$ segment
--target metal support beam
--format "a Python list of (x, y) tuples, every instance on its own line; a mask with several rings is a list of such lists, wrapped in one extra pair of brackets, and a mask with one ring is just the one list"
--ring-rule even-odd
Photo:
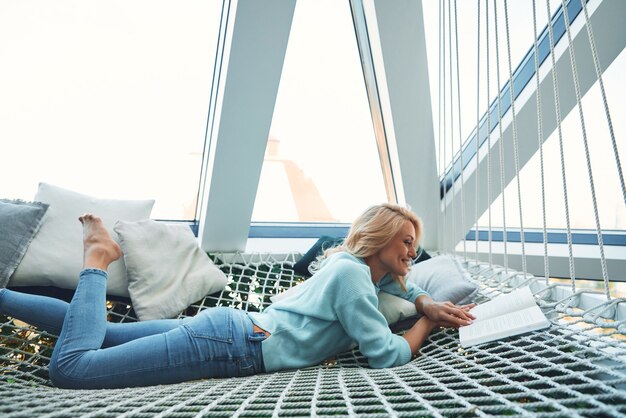
[(238, 0), (237, 5), (228, 60), (227, 72), (221, 99), (221, 112), (215, 126), (208, 152), (206, 188), (200, 216), (199, 236), (202, 248), (206, 251), (243, 251), (246, 244), (276, 98), (295, 7), (295, 0)]
[(398, 199), (402, 203), (401, 197), (423, 218), (425, 233), (423, 245), (427, 249), (438, 248), (438, 236), (439, 194), (427, 58), (422, 6), (421, 2), (410, 0), (374, 0), (378, 34), (385, 70), (376, 73), (385, 73), (385, 81), (379, 79), (379, 86), (386, 94), (388, 109), (383, 105), (383, 113), (387, 125), (392, 124), (392, 129), (387, 129), (387, 140)]

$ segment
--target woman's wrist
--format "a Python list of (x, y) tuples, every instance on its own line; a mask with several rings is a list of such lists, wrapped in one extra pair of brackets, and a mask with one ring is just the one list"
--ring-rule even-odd
[(424, 315), (418, 320), (424, 322), (424, 326), (428, 328), (429, 333), (432, 332), (433, 329), (437, 327), (437, 323), (428, 317), (429, 316)]
[(431, 305), (434, 301), (431, 297), (425, 294), (417, 297), (415, 301), (415, 305), (416, 309), (418, 312), (426, 314), (425, 310), (426, 310), (429, 305)]
[(403, 336), (409, 344), (411, 349), (412, 355), (415, 356), (418, 352), (423, 343), (428, 337), (431, 332), (437, 326), (436, 322), (425, 316), (422, 316)]

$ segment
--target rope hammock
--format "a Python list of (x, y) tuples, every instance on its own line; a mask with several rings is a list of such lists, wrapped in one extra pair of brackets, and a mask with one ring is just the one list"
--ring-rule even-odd
[[(423, 347), (420, 355), (405, 366), (389, 369), (369, 369), (365, 358), (356, 350), (345, 352), (317, 367), (241, 378), (211, 379), (155, 387), (89, 391), (52, 388), (48, 380), (47, 367), (56, 337), (9, 318), (1, 317), (0, 364), (0, 413), (4, 416), (59, 416), (92, 415), (101, 417), (114, 416), (292, 416), (315, 415), (430, 416), (485, 415), (582, 416), (595, 415), (618, 416), (626, 413), (626, 347), (624, 343), (624, 322), (611, 321), (602, 310), (583, 311), (575, 307), (575, 298), (554, 301), (555, 288), (544, 286), (535, 296), (552, 323), (551, 329), (465, 349), (460, 347), (456, 329), (442, 329), (434, 333)], [(219, 254), (215, 261), (230, 279), (227, 288), (192, 305), (180, 316), (193, 315), (203, 309), (215, 306), (230, 306), (251, 311), (261, 310), (270, 304), (269, 297), (302, 281), (291, 269), (298, 257), (297, 253), (278, 260), (274, 255), (238, 255), (236, 260), (225, 263)], [(466, 265), (473, 279), (482, 288), (479, 303), (528, 282), (520, 272), (512, 279), (501, 269), (471, 262)], [(108, 302), (109, 321), (131, 322), (136, 320), (131, 306), (118, 302)], [(544, 282), (542, 278), (531, 278), (531, 287)]]
[[(317, 367), (237, 378), (200, 380), (178, 384), (115, 390), (59, 390), (50, 384), (47, 368), (57, 336), (41, 331), (7, 316), (0, 316), (0, 415), (9, 417), (32, 416), (176, 416), (309, 416), (314, 415), (385, 416), (479, 416), (502, 415), (529, 416), (626, 416), (626, 322), (622, 307), (626, 299), (611, 294), (611, 283), (607, 268), (582, 102), (583, 93), (577, 75), (577, 57), (573, 48), (570, 17), (563, 12), (571, 2), (562, 1), (560, 10), (552, 17), (549, 0), (545, 0), (548, 18), (563, 18), (562, 42), (567, 42), (591, 194), (604, 292), (582, 288), (576, 277), (559, 91), (565, 87), (555, 71), (551, 71), (559, 150), (558, 169), (563, 192), (568, 255), (569, 283), (558, 283), (551, 280), (547, 229), (544, 149), (544, 114), (546, 97), (540, 97), (540, 66), (556, 67), (555, 50), (556, 37), (552, 23), (547, 25), (550, 56), (540, 63), (537, 30), (536, 1), (532, 1), (534, 44), (534, 80), (528, 81), (528, 88), (536, 88), (537, 132), (541, 189), (544, 274), (537, 278), (528, 271), (522, 210), (519, 145), (536, 138), (521, 138), (517, 131), (517, 99), (511, 55), (508, 1), (479, 1), (477, 23), (477, 76), (475, 141), (464, 145), (476, 149), (471, 159), (464, 156), (461, 125), (461, 95), (459, 43), (456, 0), (446, 0), (439, 5), (439, 85), (438, 164), (443, 176), (440, 254), (454, 254), (480, 289), (478, 304), (526, 285), (530, 287), (539, 306), (550, 320), (551, 328), (463, 349), (456, 329), (439, 329), (432, 333), (416, 358), (404, 366), (388, 369), (368, 369), (367, 359), (356, 349), (342, 353)], [(178, 317), (192, 316), (209, 307), (228, 306), (250, 311), (261, 311), (271, 304), (271, 297), (303, 281), (292, 269), (302, 254), (293, 253), (283, 256), (268, 254), (212, 254), (212, 258), (228, 277), (228, 287), (191, 305)], [(519, 215), (521, 272), (510, 268), (506, 218), (504, 153), (513, 152)], [(583, 19), (599, 84), (624, 203), (626, 194), (619, 156), (587, 3), (583, 1), (578, 19)], [(492, 203), (492, 157), (499, 161), (493, 172), (499, 172), (499, 192), (502, 199), (503, 239), (503, 267), (493, 263)], [(479, 261), (478, 223), (481, 215), (477, 198), (474, 208), (466, 210), (466, 198), (481, 191), (487, 186), (487, 262)], [(465, 167), (475, 160), (474, 178), (478, 178), (479, 160), (487, 158), (487, 181), (464, 193)], [(124, 302), (108, 301), (108, 320), (115, 322), (136, 322), (133, 307)], [(451, 240), (474, 209), (474, 249), (469, 248), (467, 238)], [(511, 116), (512, 149), (505, 151), (503, 116)], [(495, 52), (497, 98), (491, 98), (489, 87), (492, 74), (491, 52)], [(504, 18), (505, 54), (500, 51), (498, 15)], [(500, 55), (505, 55), (508, 79), (503, 89), (500, 77)], [(484, 35), (487, 61), (482, 63), (480, 40)], [(479, 110), (481, 99), (487, 102), (487, 112), (481, 119)], [(481, 73), (486, 81), (486, 94), (481, 93)], [(459, 202), (461, 217), (452, 217)]]

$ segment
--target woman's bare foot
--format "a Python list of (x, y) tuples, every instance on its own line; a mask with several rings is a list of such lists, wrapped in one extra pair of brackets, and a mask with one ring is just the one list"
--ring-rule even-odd
[(99, 217), (89, 213), (87, 213), (78, 218), (83, 226), (84, 260), (84, 268), (97, 268), (106, 271), (110, 263), (121, 257), (122, 253), (120, 246), (112, 238)]

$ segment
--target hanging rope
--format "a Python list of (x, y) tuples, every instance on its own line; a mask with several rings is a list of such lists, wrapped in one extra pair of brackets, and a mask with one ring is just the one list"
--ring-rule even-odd
[(453, 72), (452, 57), (452, 25), (451, 0), (448, 0), (448, 18), (449, 22), (448, 27), (448, 38), (449, 68), (450, 96), (450, 121), (451, 163), (450, 165), (451, 169), (451, 191), (452, 195), (451, 204), (451, 208), (453, 215), (451, 224), (452, 233), (451, 238), (449, 241), (451, 245), (450, 251), (456, 253), (456, 245), (455, 241), (456, 233), (456, 223), (455, 208), (456, 198), (455, 187), (454, 152), (454, 109), (453, 92), (454, 88), (453, 83), (453, 77), (452, 70)]
[(475, 253), (475, 260), (478, 261), (478, 245), (479, 241), (478, 237), (479, 201), (479, 170), (480, 160), (479, 156), (480, 142), (480, 66), (480, 23), (481, 19), (480, 12), (480, 2), (478, 2), (477, 7), (477, 76), (476, 115), (477, 119), (476, 126), (476, 161), (475, 184)]
[(547, 227), (545, 196), (544, 156), (543, 153), (543, 138), (542, 119), (541, 102), (540, 85), (539, 68), (537, 27), (536, 8), (536, 2), (533, 0), (532, 4), (533, 10), (533, 24), (534, 42), (533, 46), (534, 52), (535, 76), (536, 80), (536, 103), (537, 109), (538, 143), (540, 158), (540, 171), (541, 193), (542, 208), (543, 230), (544, 260), (544, 273), (546, 286), (549, 284), (549, 261), (548, 250)]
[(489, 202), (488, 211), (488, 234), (489, 256), (489, 266), (493, 267), (492, 230), (492, 206), (491, 201), (492, 179), (491, 156), (492, 158), (491, 141), (491, 129), (490, 106), (490, 61), (489, 24), (488, 2), (486, 2), (485, 11), (486, 52), (486, 84), (487, 120), (486, 119), (487, 127), (487, 202)]
[[(439, 53), (438, 68), (438, 119), (438, 174), (441, 175), (442, 171), (444, 175), (442, 183), (444, 191), (445, 189), (445, 172), (442, 160), (442, 110), (442, 89), (443, 79), (442, 75), (443, 69), (442, 60), (443, 40), (442, 42), (443, 32), (443, 3), (439, 2), (439, 45), (438, 51)], [(445, 217), (439, 226), (441, 232), (439, 236), (444, 238), (445, 226)]]
[(518, 203), (520, 227), (520, 237), (522, 256), (522, 271), (525, 277), (527, 277), (527, 272), (525, 246), (525, 241), (523, 220), (520, 175), (519, 148), (518, 145), (517, 120), (515, 108), (515, 95), (511, 57), (510, 38), (508, 11), (508, 4), (507, 0), (504, 0), (504, 6), (506, 33), (507, 54), (509, 75), (509, 81), (511, 102), (512, 120), (514, 157), (515, 165), (515, 175), (517, 186)]
[(599, 216), (594, 182), (589, 149), (586, 128), (582, 103), (582, 97), (579, 82), (575, 54), (572, 42), (569, 18), (564, 0), (562, 0), (563, 13), (568, 42), (568, 47), (572, 69), (576, 96), (583, 139), (589, 182), (591, 191), (592, 203), (597, 233), (598, 245), (600, 252), (600, 259), (602, 272), (605, 288), (605, 294), (608, 300), (610, 300), (610, 289), (602, 236), (602, 231)]
[(583, 0), (581, 0), (585, 18), (585, 25), (586, 25), (595, 69), (599, 84), (606, 116), (614, 154), (624, 201), (626, 205), (626, 188), (618, 150), (617, 146), (607, 99), (603, 80), (593, 33), (592, 25), (588, 15), (587, 2)]
[(443, 222), (443, 246), (444, 252), (447, 252), (448, 246), (447, 221), (447, 183), (446, 168), (447, 164), (446, 153), (446, 95), (447, 97), (446, 88), (446, 61), (445, 28), (446, 21), (445, 18), (445, 7), (442, 9), (443, 23), (442, 40), (443, 38), (442, 53), (442, 57), (443, 69), (442, 67), (443, 79), (442, 83), (443, 89), (443, 136), (441, 140), (443, 144), (443, 163), (441, 167), (443, 174), (443, 209), (444, 213)]
[(551, 18), (551, 14), (549, 0), (546, 0), (547, 13), (548, 19), (548, 27), (552, 75), (553, 81), (553, 90), (555, 102), (555, 110), (559, 143), (561, 165), (561, 169), (564, 197), (565, 212), (567, 235), (569, 262), (570, 277), (572, 289), (572, 292), (576, 293), (576, 280), (572, 244), (567, 187), (564, 152), (562, 132), (558, 82), (555, 62), (554, 41), (554, 35)]
[(467, 262), (466, 236), (465, 231), (465, 210), (464, 187), (464, 172), (462, 138), (463, 130), (462, 132), (461, 115), (461, 85), (460, 81), (459, 58), (458, 25), (457, 4), (457, 0), (454, 0), (455, 31), (456, 70), (457, 80), (458, 127), (459, 125), (459, 148), (460, 170), (460, 179), (461, 185), (460, 189), (461, 199), (461, 227), (463, 230), (463, 249), (464, 261)]
[(499, 138), (500, 172), (500, 189), (502, 201), (503, 233), (504, 264), (505, 274), (508, 274), (509, 267), (508, 264), (508, 238), (506, 218), (505, 180), (504, 155), (504, 145), (502, 125), (501, 87), (500, 72), (499, 70), (500, 64), (498, 28), (497, 9), (497, 5), (496, 0), (494, 0), (494, 23), (496, 51), (496, 64), (497, 86), (498, 95), (497, 98), (498, 118)]

